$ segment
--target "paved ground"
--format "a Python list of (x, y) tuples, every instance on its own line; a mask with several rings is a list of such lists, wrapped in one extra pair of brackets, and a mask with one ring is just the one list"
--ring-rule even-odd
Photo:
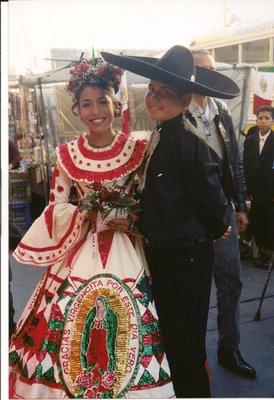
[[(267, 275), (267, 271), (259, 270), (253, 267), (251, 261), (243, 262), (242, 275), (243, 289), (241, 301), (240, 323), (241, 329), (241, 351), (243, 355), (250, 364), (256, 368), (258, 377), (254, 380), (242, 378), (222, 368), (216, 361), (217, 336), (216, 315), (216, 303), (215, 288), (213, 284), (212, 288), (212, 292), (208, 326), (207, 344), (208, 356), (212, 373), (212, 397), (274, 397), (274, 271), (271, 277), (262, 310), (261, 314), (262, 320), (257, 322), (252, 320), (256, 311), (264, 283)], [(18, 318), (30, 295), (33, 291), (39, 278), (45, 270), (42, 268), (35, 268), (24, 265), (20, 265), (12, 259), (11, 264), (13, 275), (13, 280), (11, 287), (13, 294), (16, 313), (14, 317)]]
[(257, 309), (262, 291), (267, 275), (267, 271), (257, 269), (253, 267), (251, 262), (244, 262), (242, 269), (242, 277), (243, 287), (241, 299), (240, 318), (241, 339), (240, 348), (243, 356), (257, 371), (257, 378), (253, 380), (239, 377), (219, 366), (216, 360), (217, 339), (217, 325), (216, 318), (217, 314), (216, 305), (215, 286), (212, 287), (211, 305), (209, 317), (207, 340), (208, 357), (212, 371), (212, 397), (274, 397), (274, 272), (271, 277), (261, 311), (261, 321), (254, 322), (253, 318)]

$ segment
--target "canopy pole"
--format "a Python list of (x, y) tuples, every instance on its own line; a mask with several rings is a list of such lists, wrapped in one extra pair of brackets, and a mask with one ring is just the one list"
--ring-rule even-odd
[(45, 147), (47, 156), (47, 164), (45, 163), (43, 155), (42, 142), (41, 137), (40, 139), (42, 155), (43, 172), (46, 165), (47, 175), (47, 177), (44, 176), (45, 174), (43, 173), (44, 179), (45, 199), (47, 205), (48, 203), (48, 197), (49, 183), (51, 166), (48, 142), (48, 133), (46, 123), (46, 116), (44, 100), (42, 90), (42, 85), (41, 78), (38, 78), (38, 84), (40, 95), (40, 100), (41, 108), (40, 106), (41, 123), (40, 127), (43, 134), (44, 142)]
[(248, 89), (248, 79), (250, 71), (250, 69), (246, 68), (245, 67), (243, 74), (243, 80), (242, 95), (241, 108), (239, 122), (238, 137), (237, 139), (239, 147), (241, 160), (243, 158), (243, 154), (244, 136), (244, 130), (243, 132), (244, 126), (243, 127), (244, 118), (245, 114), (248, 113), (249, 102), (250, 92)]

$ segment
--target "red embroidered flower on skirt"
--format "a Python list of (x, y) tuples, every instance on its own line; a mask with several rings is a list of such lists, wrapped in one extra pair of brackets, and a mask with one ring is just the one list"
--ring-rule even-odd
[[(76, 377), (76, 378), (75, 382), (77, 386), (79, 386), (87, 388), (91, 388), (94, 382), (94, 374), (91, 372), (84, 370)], [(95, 387), (96, 391), (98, 390)], [(88, 398), (87, 396), (86, 398)]]
[(117, 382), (117, 378), (115, 374), (112, 372), (107, 371), (103, 374), (102, 378), (101, 385), (107, 389), (112, 389), (116, 382)]
[(95, 399), (99, 398), (100, 392), (98, 392), (98, 389), (94, 386), (84, 392), (83, 397), (85, 399)]

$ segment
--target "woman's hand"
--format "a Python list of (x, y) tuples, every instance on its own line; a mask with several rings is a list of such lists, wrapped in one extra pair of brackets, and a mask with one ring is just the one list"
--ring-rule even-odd
[(125, 232), (129, 230), (131, 223), (129, 219), (125, 218), (114, 218), (106, 222), (109, 228), (119, 232)]

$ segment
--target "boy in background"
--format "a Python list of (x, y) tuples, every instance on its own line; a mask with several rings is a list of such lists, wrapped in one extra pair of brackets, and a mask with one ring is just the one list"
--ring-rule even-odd
[(247, 193), (251, 201), (251, 221), (255, 242), (260, 254), (259, 262), (255, 263), (258, 268), (268, 269), (267, 263), (273, 254), (274, 250), (274, 131), (271, 129), (274, 122), (274, 107), (262, 106), (257, 110), (257, 120), (258, 132), (247, 137), (244, 144), (244, 169), (247, 186)]

